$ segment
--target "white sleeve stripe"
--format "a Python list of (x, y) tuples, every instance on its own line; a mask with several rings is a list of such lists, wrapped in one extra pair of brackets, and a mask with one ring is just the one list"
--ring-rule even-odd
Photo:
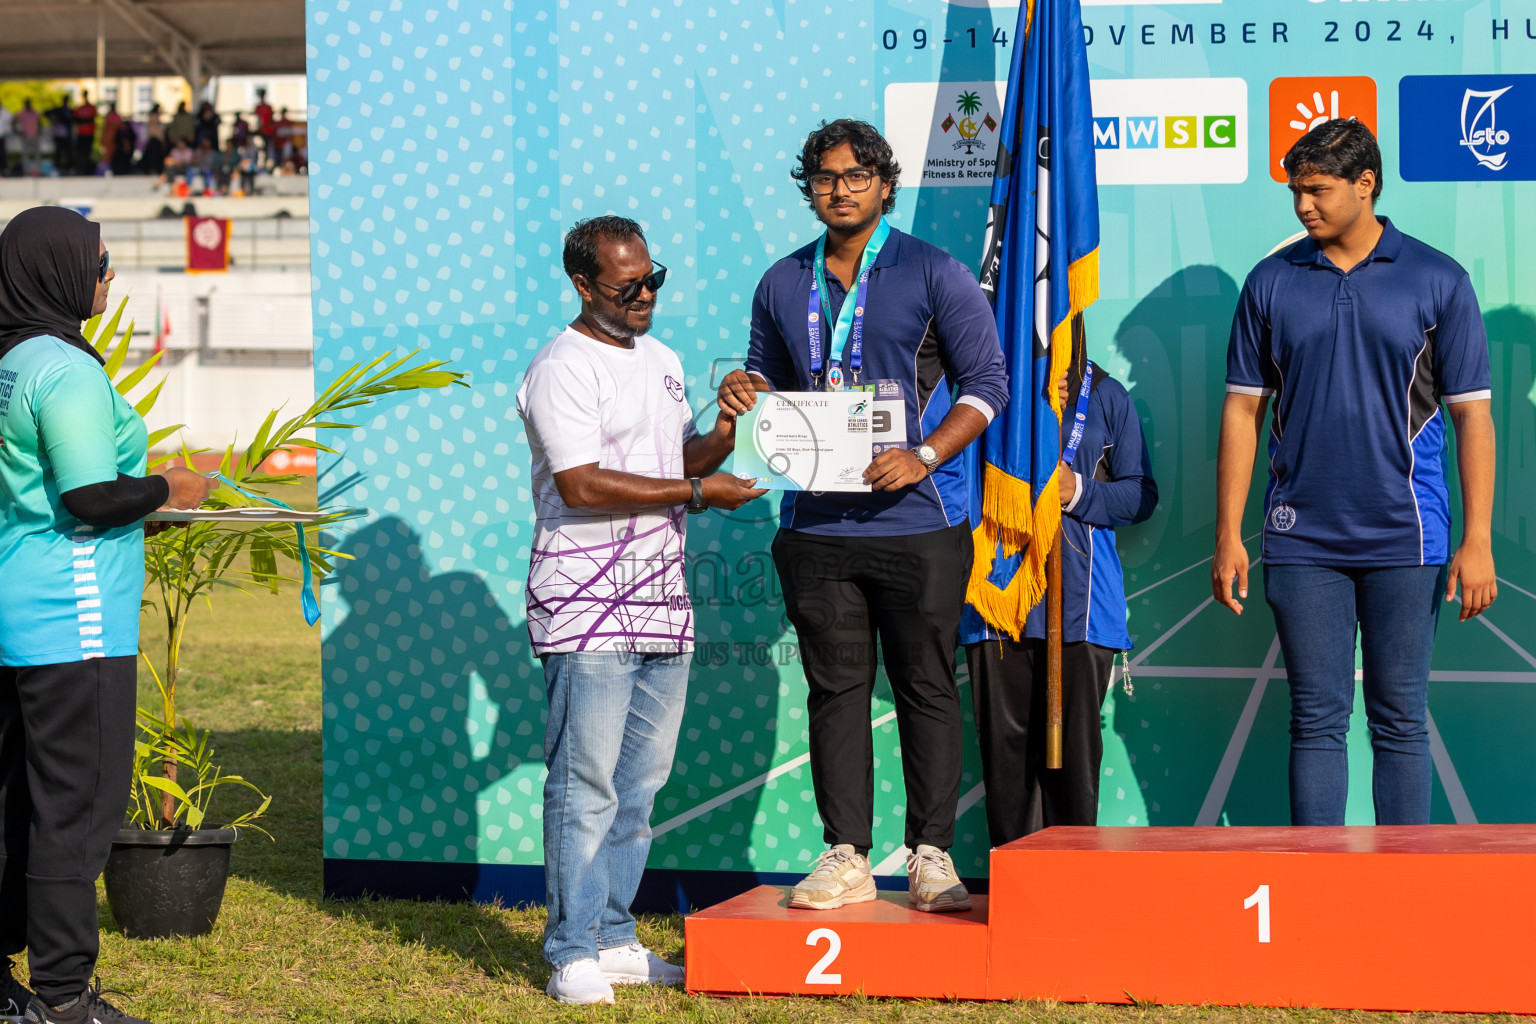
[(1267, 387), (1256, 387), (1236, 384), (1228, 382), (1226, 385), (1226, 392), (1261, 397), (1273, 396), (1275, 389)]
[(1083, 475), (1074, 470), (1073, 475), (1075, 479), (1074, 493), (1072, 499), (1063, 507), (1062, 511), (1067, 512), (1071, 512), (1077, 505), (1082, 497), (1083, 489)]
[(1491, 400), (1491, 389), (1485, 389), (1479, 391), (1443, 396), (1443, 401), (1447, 404), (1455, 404), (1463, 402), (1483, 400)]
[(990, 424), (996, 415), (995, 410), (988, 404), (982, 400), (973, 396), (966, 395), (959, 398), (956, 404), (969, 406), (982, 413)]

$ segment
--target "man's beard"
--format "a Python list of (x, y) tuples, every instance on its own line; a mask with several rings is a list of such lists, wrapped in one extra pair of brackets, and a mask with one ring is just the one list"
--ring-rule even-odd
[[(651, 324), (649, 315), (644, 326), (638, 327), (632, 325), (624, 316), (614, 316), (594, 305), (586, 313), (600, 329), (611, 337), (618, 340), (630, 340), (646, 331)], [(653, 306), (651, 312), (655, 311)]]

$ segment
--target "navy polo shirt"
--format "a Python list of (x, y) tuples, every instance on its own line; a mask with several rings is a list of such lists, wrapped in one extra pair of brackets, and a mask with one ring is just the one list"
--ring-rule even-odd
[[(894, 228), (871, 268), (865, 309), (861, 380), (894, 379), (902, 383), (908, 448), (917, 446), (940, 423), (958, 401), (973, 405), (990, 418), (1003, 410), (1008, 398), (1006, 371), (992, 310), (974, 276), (948, 253)], [(963, 461), (958, 455), (939, 466), (923, 482), (896, 492), (785, 492), (781, 507), (781, 527), (821, 535), (897, 536), (929, 532), (966, 522), (969, 494)], [(747, 371), (759, 374), (778, 391), (811, 391), (807, 316), (816, 249), (814, 242), (776, 262), (765, 274), (754, 297)], [(827, 299), (834, 324), (848, 293), (835, 274), (827, 274)]]
[(1443, 404), (1491, 398), (1488, 341), (1473, 287), (1464, 269), (1452, 258), (1397, 230), (1387, 218), (1379, 218), (1384, 231), (1373, 253), (1345, 274), (1308, 238), (1262, 260), (1247, 277), (1235, 316), (1228, 351), (1227, 391), (1273, 397), (1269, 480), (1262, 552), (1266, 563), (1381, 567), (1444, 564), (1450, 557), (1450, 504), (1443, 464), (1446, 436)]

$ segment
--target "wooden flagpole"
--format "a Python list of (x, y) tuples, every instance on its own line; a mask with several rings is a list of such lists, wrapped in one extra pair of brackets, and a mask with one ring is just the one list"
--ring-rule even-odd
[[(1047, 558), (1047, 617), (1046, 768), (1059, 769), (1063, 764), (1063, 724), (1061, 662), (1062, 644), (1062, 557), (1063, 531), (1060, 525)], [(1077, 375), (1071, 371), (1086, 369), (1086, 337), (1083, 316), (1079, 312), (1072, 320), (1072, 354), (1069, 360), (1068, 381)], [(1067, 410), (1076, 398), (1069, 392), (1067, 405), (1063, 407), (1061, 440), (1064, 447), (1069, 422)]]

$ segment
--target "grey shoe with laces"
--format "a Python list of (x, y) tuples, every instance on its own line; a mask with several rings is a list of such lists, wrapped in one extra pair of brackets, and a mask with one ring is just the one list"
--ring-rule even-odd
[(909, 883), (909, 905), (912, 909), (925, 912), (948, 912), (972, 909), (972, 901), (966, 888), (959, 878), (948, 853), (930, 845), (920, 845), (906, 858)]

